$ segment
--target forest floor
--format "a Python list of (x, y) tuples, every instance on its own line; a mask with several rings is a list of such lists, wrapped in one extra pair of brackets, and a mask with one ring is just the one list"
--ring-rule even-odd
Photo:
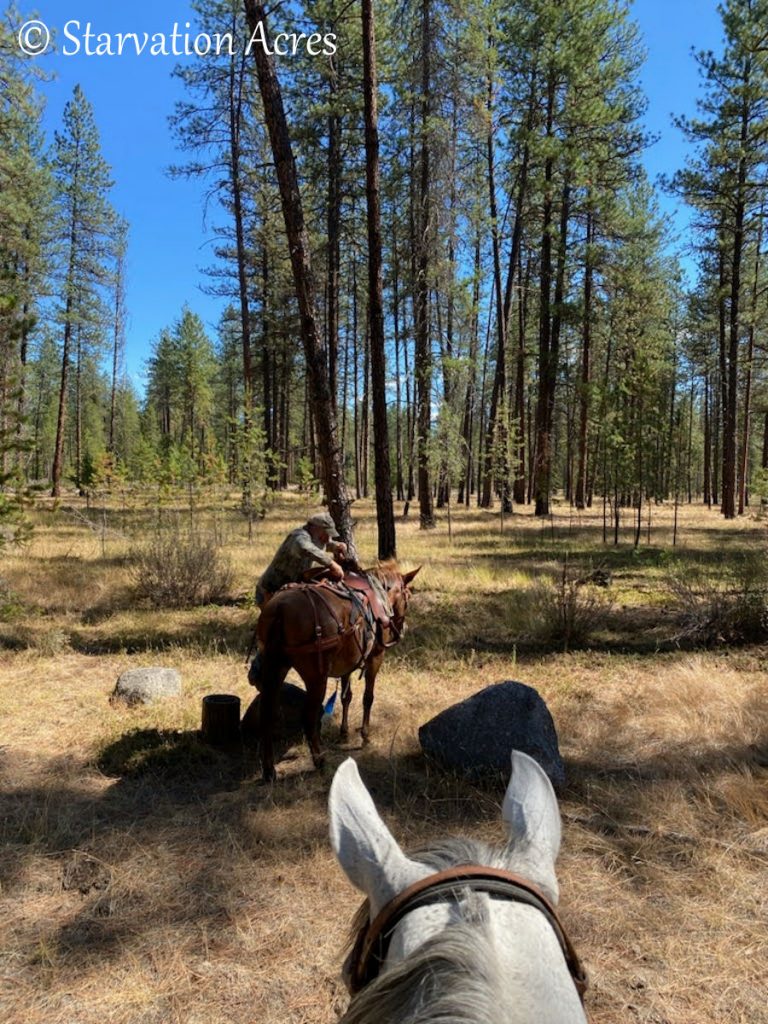
[[(589, 1011), (593, 1024), (767, 1024), (768, 666), (766, 646), (737, 644), (696, 647), (679, 580), (696, 579), (711, 598), (768, 550), (767, 521), (754, 517), (725, 523), (715, 511), (682, 507), (674, 549), (671, 507), (652, 508), (651, 534), (634, 550), (629, 523), (617, 546), (603, 545), (600, 513), (577, 514), (561, 504), (545, 523), (524, 512), (507, 519), (476, 510), (453, 509), (450, 540), (444, 511), (434, 532), (419, 531), (417, 514), (397, 523), (399, 557), (407, 569), (422, 564), (403, 642), (387, 654), (376, 690), (371, 744), (338, 744), (338, 711), (325, 733), (328, 767), (316, 773), (302, 743), (278, 765), (278, 784), (264, 788), (253, 751), (216, 752), (197, 739), (203, 695), (227, 691), (251, 701), (244, 663), (256, 615), (249, 601), (253, 583), (287, 530), (305, 520), (306, 504), (295, 494), (277, 501), (249, 542), (234, 498), (196, 514), (215, 526), (234, 567), (231, 601), (184, 611), (160, 611), (136, 601), (131, 576), (132, 554), (150, 530), (150, 514), (123, 508), (96, 509), (71, 496), (35, 513), (37, 529), (27, 548), (0, 554), (0, 1016), (8, 1024), (330, 1024), (347, 1004), (339, 973), (346, 934), (359, 898), (334, 861), (327, 839), (326, 797), (334, 768), (351, 753), (396, 837), (408, 847), (451, 832), (501, 841), (500, 803), (504, 788), (477, 787), (439, 771), (419, 754), (417, 727), (445, 707), (496, 681), (514, 678), (537, 688), (553, 713), (569, 778), (560, 800), (565, 829), (559, 868), (562, 916), (590, 974)], [(184, 697), (134, 709), (109, 703), (117, 676), (128, 667), (173, 666), (183, 675)], [(540, 626), (551, 617), (556, 586), (543, 595), (538, 579), (571, 580), (597, 569), (610, 574), (609, 587), (564, 588), (588, 618), (566, 649)], [(355, 503), (356, 537), (363, 560), (376, 550), (372, 503)], [(358, 691), (352, 706), (353, 726), (362, 715)]]

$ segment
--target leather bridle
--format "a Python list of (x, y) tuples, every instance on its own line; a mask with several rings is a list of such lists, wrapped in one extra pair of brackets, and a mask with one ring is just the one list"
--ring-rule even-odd
[(554, 907), (538, 888), (522, 877), (506, 870), (475, 865), (464, 865), (447, 869), (428, 876), (410, 886), (385, 905), (373, 921), (368, 920), (359, 931), (349, 958), (349, 989), (352, 994), (357, 993), (378, 975), (386, 959), (389, 945), (395, 926), (409, 913), (422, 907), (457, 899), (464, 890), (487, 893), (491, 896), (535, 907), (543, 914), (554, 931), (581, 1001), (587, 988), (587, 975), (566, 933)]

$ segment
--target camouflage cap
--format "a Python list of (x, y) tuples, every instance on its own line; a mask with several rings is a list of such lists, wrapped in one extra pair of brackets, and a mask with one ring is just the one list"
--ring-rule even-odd
[(315, 526), (325, 530), (329, 533), (331, 539), (335, 539), (339, 536), (336, 530), (334, 521), (329, 513), (320, 513), (313, 516), (308, 519), (308, 525)]

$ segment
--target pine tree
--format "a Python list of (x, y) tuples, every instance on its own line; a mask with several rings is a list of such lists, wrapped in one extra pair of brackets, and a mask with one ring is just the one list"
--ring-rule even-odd
[(64, 466), (65, 429), (68, 404), (71, 364), (85, 338), (92, 340), (102, 334), (107, 318), (103, 303), (103, 290), (108, 284), (114, 225), (114, 216), (108, 201), (108, 194), (112, 184), (109, 167), (102, 157), (99, 136), (91, 106), (78, 84), (64, 111), (62, 132), (56, 132), (52, 168), (57, 188), (57, 233), (60, 249), (60, 297), (59, 320), (62, 332), (61, 367), (56, 438), (52, 471), (52, 496), (59, 497)]
[[(317, 432), (323, 475), (323, 482), (330, 509), (340, 534), (351, 548), (353, 542), (349, 500), (345, 483), (335, 415), (327, 369), (327, 355), (323, 350), (318, 324), (314, 277), (308, 236), (294, 158), (282, 96), (273, 58), (259, 45), (253, 49), (266, 122), (280, 191), (281, 202), (300, 316), (302, 338)], [(249, 29), (253, 35), (258, 29), (268, 32), (264, 7), (253, 0), (244, 0)]]
[(12, 6), (0, 26), (0, 215), (0, 431), (3, 437), (0, 454), (0, 474), (9, 480), (27, 472), (29, 367), (34, 329), (40, 314), (39, 306), (45, 274), (47, 225), (50, 219), (50, 179), (44, 163), (41, 121), (43, 105), (34, 88), (35, 72), (31, 61), (23, 59), (6, 26), (16, 23), (18, 12)]
[(369, 296), (369, 317), (375, 449), (376, 498), (378, 533), (378, 557), (382, 560), (396, 556), (396, 541), (391, 488), (388, 425), (386, 407), (386, 374), (382, 270), (381, 266), (382, 254), (378, 127), (378, 83), (376, 65), (376, 39), (372, 0), (362, 0), (364, 63), (367, 216), (368, 222)]
[(740, 371), (749, 283), (744, 271), (748, 248), (754, 244), (762, 212), (768, 166), (768, 49), (765, 44), (765, 26), (768, 19), (767, 0), (731, 0), (720, 7), (725, 35), (725, 48), (721, 57), (707, 51), (696, 55), (703, 81), (703, 96), (699, 102), (700, 116), (693, 119), (680, 118), (678, 123), (697, 151), (671, 183), (700, 213), (699, 226), (704, 236), (713, 239), (717, 248), (721, 312), (720, 356), (722, 399), (722, 513), (727, 519), (736, 516), (738, 425), (738, 413), (741, 387)]

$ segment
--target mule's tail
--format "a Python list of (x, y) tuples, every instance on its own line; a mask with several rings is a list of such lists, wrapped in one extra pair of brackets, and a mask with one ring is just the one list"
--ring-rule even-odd
[[(283, 637), (282, 618), (276, 606), (272, 608), (271, 621), (268, 621), (263, 638), (259, 636), (262, 617), (258, 620), (254, 636), (256, 651), (248, 672), (248, 680), (250, 684), (261, 690), (261, 684), (264, 674), (264, 668), (269, 666), (271, 652), (279, 651), (284, 647)], [(261, 617), (270, 615), (268, 607), (261, 611)]]

